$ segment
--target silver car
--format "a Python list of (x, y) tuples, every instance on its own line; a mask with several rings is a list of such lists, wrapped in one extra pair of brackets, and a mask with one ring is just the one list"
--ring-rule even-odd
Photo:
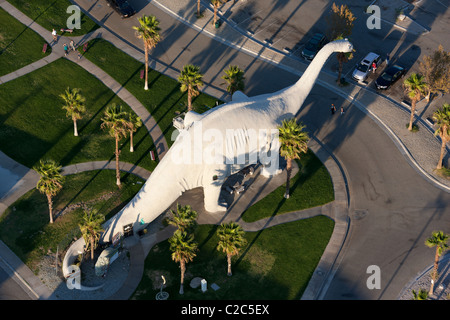
[(358, 64), (353, 72), (352, 76), (355, 80), (359, 81), (363, 81), (367, 79), (368, 75), (372, 70), (372, 65), (375, 61), (375, 63), (378, 69), (380, 61), (380, 57), (378, 54), (371, 52)]

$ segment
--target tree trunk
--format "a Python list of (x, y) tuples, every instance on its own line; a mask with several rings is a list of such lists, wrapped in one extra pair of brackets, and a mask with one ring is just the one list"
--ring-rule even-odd
[(191, 103), (192, 98), (191, 89), (192, 91), (190, 84), (188, 87), (188, 111), (192, 111), (192, 101)]
[(416, 98), (414, 98), (413, 100), (412, 98), (411, 109), (410, 121), (408, 129), (410, 132), (412, 129), (412, 128), (414, 117), (416, 105)]
[(185, 262), (182, 260), (181, 262), (180, 260), (181, 277), (180, 285), (180, 289), (179, 293), (182, 294), (184, 294), (183, 285), (184, 281), (185, 267)]
[(133, 131), (130, 131), (130, 152), (134, 152), (133, 139)]
[(442, 143), (441, 146), (441, 151), (439, 161), (437, 165), (437, 169), (441, 169), (446, 147), (446, 141), (445, 137), (441, 136)]
[(53, 213), (52, 196), (50, 194), (46, 194), (48, 202), (49, 209), (50, 223), (53, 223)]
[(289, 199), (290, 187), (290, 177), (292, 169), (292, 159), (288, 158), (287, 159), (287, 164), (286, 168), (287, 176), (286, 187), (286, 191), (284, 197), (287, 199)]
[(197, 17), (200, 17), (200, 0), (197, 0)]
[(438, 266), (439, 258), (439, 246), (436, 246), (436, 251), (435, 256), (434, 267), (432, 273), (432, 278), (429, 293), (429, 295), (432, 295), (434, 291), (434, 285), (437, 279)]
[(91, 247), (91, 260), (95, 259), (94, 258), (94, 237), (92, 236), (90, 237)]
[(115, 152), (116, 162), (116, 184), (117, 184), (120, 189), (121, 187), (120, 175), (119, 164), (119, 157), (120, 153), (119, 148), (119, 140), (117, 136), (117, 134), (115, 139), (116, 141), (116, 148)]
[(343, 66), (343, 64), (340, 60), (339, 62), (338, 74), (338, 78), (337, 80), (338, 84), (341, 84), (341, 78)]
[(218, 7), (214, 6), (214, 16), (213, 20), (214, 26), (216, 24), (217, 20), (217, 8)]
[(230, 276), (232, 275), (231, 266), (231, 255), (229, 254), (227, 254), (227, 260), (228, 266), (227, 271), (227, 275)]
[(145, 83), (144, 90), (148, 90), (148, 45), (144, 43), (145, 53)]
[(74, 136), (78, 136), (77, 124), (77, 120), (75, 119), (73, 119), (74, 125)]
[(429, 102), (430, 102), (431, 94), (432, 93), (431, 90), (432, 92), (431, 88), (428, 87), (428, 92), (426, 96), (426, 101)]

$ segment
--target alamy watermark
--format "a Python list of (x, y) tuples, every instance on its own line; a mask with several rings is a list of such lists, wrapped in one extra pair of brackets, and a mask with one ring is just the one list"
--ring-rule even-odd
[(175, 131), (172, 137), (172, 141), (178, 140), (180, 142), (173, 145), (172, 157), (172, 161), (177, 164), (199, 164), (208, 165), (215, 164), (220, 165), (224, 164), (231, 165), (253, 164), (259, 162), (270, 168), (278, 168), (279, 150), (279, 133), (278, 129), (226, 129), (225, 131), (214, 128), (203, 129), (202, 121), (197, 121), (192, 124), (188, 130)]
[(366, 284), (367, 288), (371, 290), (376, 289), (381, 289), (381, 270), (379, 266), (375, 265), (371, 265), (367, 267), (366, 273), (371, 274), (368, 278), (367, 277)]
[(71, 14), (68, 18), (66, 22), (67, 28), (70, 29), (81, 29), (81, 10), (79, 6), (75, 5), (71, 5), (67, 8), (66, 13)]
[(371, 15), (367, 18), (366, 24), (367, 28), (371, 30), (374, 29), (381, 29), (381, 11), (379, 6), (375, 5), (371, 5), (367, 7), (366, 12), (367, 13)]

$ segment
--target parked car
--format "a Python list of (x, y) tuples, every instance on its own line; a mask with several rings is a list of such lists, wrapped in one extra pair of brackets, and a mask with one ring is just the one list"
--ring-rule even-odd
[(403, 77), (406, 73), (406, 69), (398, 65), (395, 65), (388, 68), (376, 79), (375, 84), (377, 88), (377, 89), (381, 90), (382, 89), (387, 89), (396, 82), (399, 78)]
[(133, 16), (136, 12), (134, 8), (125, 0), (107, 0), (107, 2), (108, 6), (112, 6), (119, 15), (123, 18), (127, 18)]
[(381, 59), (379, 55), (375, 53), (371, 52), (363, 59), (362, 59), (360, 63), (358, 64), (353, 72), (352, 76), (354, 80), (360, 81), (364, 81), (367, 79), (368, 75), (372, 70), (372, 66), (374, 61), (378, 68)]
[(320, 33), (316, 33), (308, 42), (305, 46), (301, 53), (302, 57), (308, 60), (312, 60), (320, 49), (325, 45), (327, 40), (326, 39), (325, 35), (324, 35)]

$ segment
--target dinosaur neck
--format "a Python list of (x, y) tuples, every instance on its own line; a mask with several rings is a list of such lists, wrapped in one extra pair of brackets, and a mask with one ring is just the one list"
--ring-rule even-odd
[(289, 114), (296, 115), (299, 111), (306, 98), (310, 92), (316, 81), (322, 68), (332, 53), (342, 51), (343, 43), (336, 41), (327, 44), (318, 52), (301, 77), (294, 85), (285, 89), (282, 94), (283, 98), (286, 102), (284, 112)]

